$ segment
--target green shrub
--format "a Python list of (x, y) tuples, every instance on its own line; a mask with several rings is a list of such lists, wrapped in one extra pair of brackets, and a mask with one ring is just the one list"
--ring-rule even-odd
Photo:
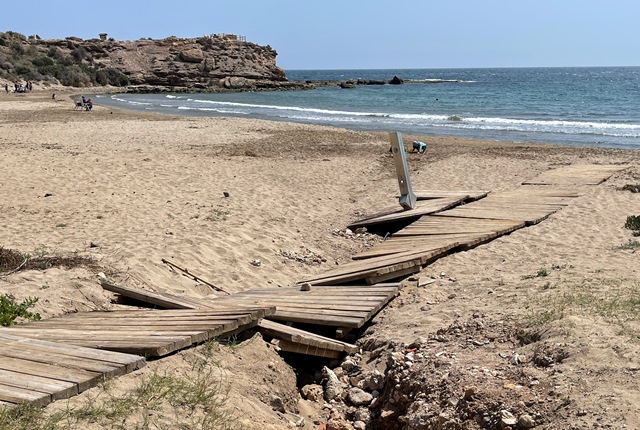
[(39, 313), (31, 313), (28, 309), (33, 308), (37, 302), (39, 298), (27, 298), (18, 304), (10, 296), (6, 295), (0, 296), (0, 326), (7, 326), (15, 324), (15, 321), (18, 317), (30, 320), (41, 320)]
[(51, 58), (47, 56), (40, 56), (31, 60), (32, 64), (38, 68), (43, 67), (50, 66), (55, 64), (55, 61)]
[(629, 216), (628, 216), (624, 225), (624, 228), (631, 230), (638, 231), (640, 231), (640, 215), (637, 216), (631, 215)]

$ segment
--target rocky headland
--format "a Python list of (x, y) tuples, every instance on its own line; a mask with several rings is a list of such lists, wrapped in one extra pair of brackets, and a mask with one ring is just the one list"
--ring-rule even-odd
[(84, 40), (76, 37), (68, 37), (64, 39), (43, 39), (36, 35), (27, 37), (15, 32), (0, 33), (0, 77), (14, 82), (18, 80), (41, 81), (80, 87), (96, 85), (113, 85), (126, 88), (132, 92), (256, 90), (293, 89), (304, 88), (307, 84), (288, 81), (283, 70), (276, 65), (277, 52), (273, 48), (249, 42), (242, 36), (223, 34), (215, 34), (194, 38), (180, 38), (173, 36), (162, 39), (143, 39), (131, 41), (119, 41), (102, 34), (97, 38)]

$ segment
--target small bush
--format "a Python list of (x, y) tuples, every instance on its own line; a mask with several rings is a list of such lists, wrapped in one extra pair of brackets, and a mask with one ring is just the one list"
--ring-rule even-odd
[(0, 326), (7, 326), (15, 324), (15, 320), (20, 317), (30, 320), (41, 320), (40, 314), (31, 312), (27, 309), (33, 308), (37, 302), (39, 298), (28, 298), (17, 304), (14, 299), (5, 294), (6, 295), (0, 296)]
[(624, 225), (624, 228), (635, 231), (640, 231), (640, 215), (637, 216), (631, 215), (629, 216), (628, 216)]

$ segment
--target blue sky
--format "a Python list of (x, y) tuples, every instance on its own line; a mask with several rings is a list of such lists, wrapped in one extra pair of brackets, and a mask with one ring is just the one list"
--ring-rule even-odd
[(37, 34), (44, 38), (60, 38), (75, 36), (88, 39), (104, 31), (116, 39), (163, 38), (168, 36), (195, 37), (212, 33), (232, 33), (246, 36), (248, 41), (272, 47), (278, 51), (277, 64), (284, 69), (519, 67), (552, 66), (640, 66), (640, 0), (542, 0), (532, 1), (504, 0), (406, 1), (395, 3), (387, 0), (310, 2), (286, 0), (208, 1), (167, 1), (111, 0), (103, 1), (31, 0), (24, 3), (16, 3), (0, 9), (0, 31), (12, 30), (28, 35)]

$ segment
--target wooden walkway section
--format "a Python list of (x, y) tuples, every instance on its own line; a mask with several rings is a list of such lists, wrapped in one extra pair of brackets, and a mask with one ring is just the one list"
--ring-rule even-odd
[(523, 182), (523, 185), (559, 185), (563, 186), (578, 185), (597, 185), (609, 178), (612, 174), (630, 167), (626, 165), (570, 165), (547, 171), (543, 173), (531, 180)]
[(418, 196), (431, 204), (432, 211), (417, 217), (412, 215), (412, 210), (374, 217), (351, 224), (354, 227), (404, 220), (416, 219), (412, 223), (393, 234), (386, 240), (370, 249), (353, 256), (353, 261), (319, 274), (308, 277), (302, 281), (315, 285), (338, 285), (364, 281), (368, 284), (394, 279), (421, 271), (423, 266), (449, 253), (469, 249), (521, 228), (539, 223), (568, 204), (574, 198), (579, 196), (576, 187), (584, 185), (596, 185), (607, 179), (614, 173), (629, 167), (622, 165), (574, 165), (551, 170), (524, 184), (539, 185), (554, 185), (550, 187), (521, 186), (517, 189), (498, 193), (474, 192), (440, 192), (436, 191), (416, 192)]
[(3, 329), (1, 332), (33, 339), (48, 340), (90, 348), (136, 354), (148, 357), (160, 357), (189, 346), (222, 336), (229, 335), (235, 331), (255, 326), (259, 319), (274, 313), (275, 307), (255, 307), (241, 310), (133, 310), (77, 313), (40, 321), (31, 322)]
[(145, 365), (145, 359), (139, 356), (92, 349), (64, 344), (26, 338), (9, 334), (9, 329), (2, 328), (0, 332), (0, 406), (14, 406), (21, 403), (30, 403), (41, 407), (55, 400), (68, 398), (95, 386), (106, 378), (122, 375), (133, 371)]
[[(278, 346), (285, 351), (294, 352), (324, 357), (337, 358), (347, 353), (355, 352), (357, 348), (353, 345), (313, 333), (295, 328), (266, 319), (262, 319), (258, 322), (257, 330), (266, 335), (278, 339)], [(237, 308), (241, 306), (254, 306), (255, 303), (242, 303), (229, 299), (234, 296), (226, 296), (224, 300), (214, 300), (200, 299), (155, 292), (103, 283), (103, 288), (121, 295), (150, 304), (168, 309), (224, 309), (229, 306)], [(372, 307), (362, 306), (357, 310), (381, 308), (383, 304), (377, 304)], [(277, 304), (275, 313), (267, 318), (272, 318), (279, 313)]]
[(267, 318), (273, 320), (353, 329), (361, 327), (399, 292), (399, 285), (395, 284), (389, 285), (384, 285), (358, 286), (314, 286), (308, 291), (303, 291), (300, 286), (276, 288), (254, 289), (216, 299), (213, 303), (225, 305), (266, 306), (276, 306), (276, 312)]

